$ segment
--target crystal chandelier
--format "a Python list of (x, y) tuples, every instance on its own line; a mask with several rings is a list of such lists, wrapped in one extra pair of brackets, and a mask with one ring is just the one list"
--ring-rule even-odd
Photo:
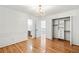
[(39, 16), (43, 16), (44, 14), (43, 6), (42, 5), (38, 5), (38, 12)]

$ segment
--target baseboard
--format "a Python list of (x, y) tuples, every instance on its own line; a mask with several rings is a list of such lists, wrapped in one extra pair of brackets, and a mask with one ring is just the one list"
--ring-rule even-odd
[(54, 39), (46, 38), (48, 40), (52, 40)]
[(72, 46), (79, 46), (79, 44), (74, 44), (73, 42)]
[(29, 40), (26, 38), (22, 39), (21, 39), (18, 41), (12, 42), (4, 45), (0, 45), (0, 49), (1, 48), (11, 45), (24, 41)]

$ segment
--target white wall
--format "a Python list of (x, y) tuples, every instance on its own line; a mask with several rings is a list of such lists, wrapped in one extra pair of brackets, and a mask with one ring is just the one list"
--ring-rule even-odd
[(72, 24), (73, 28), (72, 31), (73, 29), (72, 38), (73, 44), (75, 44), (79, 45), (79, 9), (75, 9), (77, 10), (73, 10), (60, 13), (56, 14), (53, 15), (53, 14), (49, 16), (48, 15), (45, 19), (47, 20), (47, 38), (52, 39), (52, 19), (59, 18), (63, 17), (72, 16), (72, 19), (73, 23)]
[[(28, 14), (18, 11), (7, 8), (3, 7), (0, 7), (0, 47), (2, 47), (12, 44), (19, 42), (24, 41), (27, 36), (27, 19), (29, 19), (29, 18), (34, 20), (36, 18)], [(33, 28), (32, 33), (34, 36), (34, 30)]]

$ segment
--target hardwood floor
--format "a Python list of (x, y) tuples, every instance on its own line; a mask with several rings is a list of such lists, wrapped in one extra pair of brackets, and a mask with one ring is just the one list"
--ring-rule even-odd
[(40, 47), (41, 41), (38, 39), (31, 39), (18, 43), (8, 46), (4, 47), (5, 48), (0, 48), (0, 53), (79, 53), (79, 46), (75, 46), (77, 45), (70, 46), (70, 45), (68, 41), (58, 40), (56, 39), (52, 40), (48, 40), (47, 38), (46, 42), (46, 46), (44, 47)]
[(73, 45), (71, 46), (69, 42), (70, 41), (59, 40), (55, 39), (57, 40), (53, 39), (55, 40), (50, 41), (52, 40), (47, 40), (47, 48), (49, 51), (48, 52), (63, 53), (79, 53), (79, 46)]

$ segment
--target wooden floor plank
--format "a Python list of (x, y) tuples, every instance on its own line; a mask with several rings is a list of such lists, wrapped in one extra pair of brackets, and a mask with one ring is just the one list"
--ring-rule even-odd
[(67, 41), (65, 41), (63, 40), (64, 41), (60, 40), (55, 39), (53, 40), (48, 40), (47, 38), (46, 42), (46, 46), (47, 47), (43, 48), (39, 45), (41, 45), (41, 41), (38, 39), (28, 39), (28, 40), (21, 42), (11, 45), (1, 48), (0, 49), (0, 53), (43, 53), (45, 50), (45, 53), (79, 53), (79, 46), (73, 45), (71, 46), (69, 42)]

